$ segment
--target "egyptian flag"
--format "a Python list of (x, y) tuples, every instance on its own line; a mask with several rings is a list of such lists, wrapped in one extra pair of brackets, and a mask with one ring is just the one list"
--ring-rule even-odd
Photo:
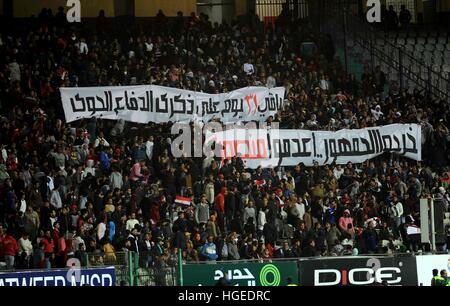
[(264, 179), (262, 180), (254, 180), (254, 184), (259, 188), (260, 187), (262, 187), (266, 185), (266, 181)]
[(176, 196), (175, 201), (176, 204), (184, 206), (190, 206), (192, 202), (192, 199), (188, 197)]

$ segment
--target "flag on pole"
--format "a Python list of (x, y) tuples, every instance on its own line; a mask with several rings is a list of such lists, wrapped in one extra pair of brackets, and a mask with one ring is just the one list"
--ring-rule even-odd
[(176, 196), (175, 203), (181, 205), (186, 206), (190, 206), (192, 202), (192, 199), (188, 197)]

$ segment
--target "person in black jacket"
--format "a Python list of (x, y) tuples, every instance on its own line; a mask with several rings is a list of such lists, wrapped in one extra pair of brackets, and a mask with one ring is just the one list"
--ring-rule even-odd
[(136, 225), (131, 231), (127, 239), (128, 244), (128, 248), (131, 252), (132, 251), (139, 253), (139, 245), (138, 241), (140, 225)]
[(311, 236), (313, 237), (316, 242), (316, 248), (321, 254), (325, 252), (327, 248), (326, 235), (326, 234), (320, 223), (316, 223), (314, 226), (314, 228)]
[(275, 257), (278, 258), (292, 258), (296, 256), (290, 247), (288, 242), (284, 240), (282, 248), (278, 249), (275, 254)]
[(230, 230), (231, 222), (233, 219), (235, 214), (236, 208), (236, 196), (233, 190), (228, 190), (228, 191), (225, 196), (224, 208), (226, 227), (227, 230)]
[(298, 225), (298, 227), (294, 232), (294, 234), (293, 239), (296, 240), (300, 241), (300, 244), (305, 247), (306, 247), (307, 244), (306, 244), (308, 237), (308, 233), (305, 227), (305, 223), (302, 221), (300, 221)]
[(302, 257), (314, 257), (319, 255), (319, 253), (317, 250), (315, 240), (312, 238), (308, 240), (307, 245), (303, 250), (302, 255)]
[(302, 256), (302, 248), (301, 241), (297, 240), (293, 240), (293, 244), (292, 248), (293, 256), (297, 258)]

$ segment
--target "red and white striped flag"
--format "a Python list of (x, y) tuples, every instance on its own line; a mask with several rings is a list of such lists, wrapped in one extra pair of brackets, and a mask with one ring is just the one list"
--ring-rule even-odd
[(175, 203), (181, 205), (186, 206), (190, 206), (192, 202), (192, 199), (188, 197), (176, 196)]

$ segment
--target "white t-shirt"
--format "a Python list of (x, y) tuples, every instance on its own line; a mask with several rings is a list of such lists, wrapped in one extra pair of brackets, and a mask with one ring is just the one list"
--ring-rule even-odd
[(247, 75), (250, 75), (254, 73), (254, 66), (250, 63), (245, 63), (244, 66), (244, 73), (245, 71)]
[(20, 202), (20, 206), (19, 211), (23, 213), (25, 213), (26, 209), (26, 202), (25, 200), (21, 200)]
[(305, 213), (305, 205), (304, 203), (298, 204), (300, 203), (296, 203), (295, 205), (299, 213), (298, 217), (302, 220), (303, 220), (303, 217)]
[(264, 226), (265, 225), (267, 221), (266, 220), (266, 215), (264, 211), (260, 210), (258, 214), (258, 228), (259, 230), (263, 230)]
[(374, 109), (376, 110), (371, 110), (372, 116), (373, 116), (375, 120), (379, 120), (381, 116), (382, 117), (384, 115), (382, 111), (381, 113), (381, 110), (378, 110)]
[(80, 42), (76, 44), (76, 45), (79, 50), (81, 54), (88, 54), (88, 47), (86, 43), (84, 42)]
[(339, 170), (335, 169), (334, 168), (333, 173), (337, 180), (338, 178), (339, 180), (340, 176), (344, 173), (344, 170), (343, 169)]
[(104, 236), (106, 231), (106, 224), (102, 222), (98, 224), (97, 229), (97, 236), (100, 241)]
[(136, 219), (129, 219), (128, 221), (127, 219), (126, 226), (126, 230), (132, 231), (131, 230), (136, 226), (134, 225), (139, 224), (139, 221)]
[(146, 149), (146, 154), (148, 159), (151, 160), (153, 157), (153, 151), (154, 143), (150, 141), (148, 141), (145, 143)]
[(321, 79), (319, 83), (319, 87), (323, 90), (328, 90), (329, 88), (329, 84), (327, 80), (323, 79)]

